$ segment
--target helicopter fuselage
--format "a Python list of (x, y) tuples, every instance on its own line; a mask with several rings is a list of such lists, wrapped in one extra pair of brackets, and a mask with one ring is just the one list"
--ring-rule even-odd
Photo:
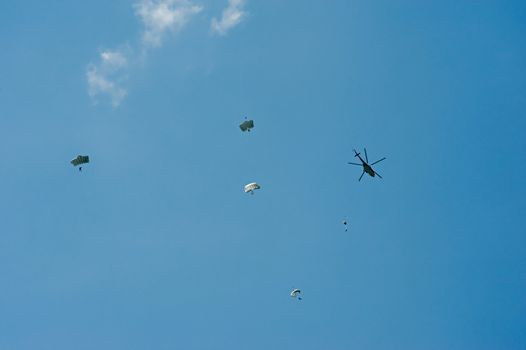
[(374, 171), (367, 163), (363, 163), (363, 168), (364, 172), (365, 172), (372, 177), (376, 176)]
[(363, 171), (372, 177), (376, 176), (375, 175), (375, 173), (371, 166), (366, 162), (363, 160), (359, 154), (356, 154), (356, 155), (360, 160), (362, 163), (363, 167)]
[(363, 167), (363, 171), (361, 175), (358, 180), (359, 181), (360, 181), (366, 172), (369, 176), (374, 177), (382, 178), (382, 176), (373, 170), (372, 165), (374, 165), (386, 159), (385, 157), (382, 158), (372, 163), (371, 165), (368, 162), (367, 152), (365, 148), (364, 147), (365, 157), (365, 161), (360, 155), (362, 154), (353, 149), (354, 153), (355, 158), (356, 156), (361, 162), (361, 164), (358, 163), (348, 162), (348, 164), (359, 166), (361, 165)]

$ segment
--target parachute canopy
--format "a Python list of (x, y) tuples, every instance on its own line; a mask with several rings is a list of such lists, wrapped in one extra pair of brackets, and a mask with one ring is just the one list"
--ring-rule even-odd
[(298, 297), (299, 294), (301, 294), (301, 290), (299, 289), (293, 289), (293, 290), (290, 294), (290, 296), (294, 298)]
[(246, 120), (238, 126), (240, 127), (240, 128), (243, 132), (247, 131), (251, 132), (250, 131), (254, 126), (254, 121), (252, 120)]
[(256, 184), (258, 183), (252, 182), (254, 183), (250, 183), (246, 185), (245, 184), (244, 191), (245, 193), (249, 193), (249, 192), (253, 194), (253, 191), (257, 189), (260, 189), (260, 185)]
[(85, 156), (79, 155), (78, 156), (70, 161), (70, 163), (74, 166), (78, 166), (82, 164), (89, 163), (89, 156)]

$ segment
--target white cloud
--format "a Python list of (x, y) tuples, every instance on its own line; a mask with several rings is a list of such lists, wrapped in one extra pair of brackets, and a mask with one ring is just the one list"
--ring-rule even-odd
[(221, 35), (226, 35), (229, 30), (240, 23), (246, 15), (246, 13), (243, 9), (245, 4), (245, 0), (228, 0), (228, 6), (223, 10), (221, 19), (219, 20), (213, 18), (211, 22), (211, 30)]
[(123, 53), (118, 51), (111, 51), (107, 50), (109, 51), (103, 51), (100, 56), (101, 56), (102, 62), (109, 67), (116, 69), (123, 67), (127, 64), (127, 60)]
[[(135, 0), (133, 7), (136, 15), (143, 24), (140, 41), (132, 46), (133, 50), (126, 45), (114, 50), (107, 50), (100, 52), (99, 60), (88, 65), (86, 71), (86, 78), (88, 86), (88, 93), (95, 102), (99, 96), (108, 96), (113, 106), (117, 107), (127, 95), (127, 90), (124, 86), (129, 71), (146, 57), (149, 50), (161, 46), (165, 37), (170, 33), (177, 33), (197, 14), (203, 10), (202, 6), (193, 4), (192, 0)], [(226, 35), (229, 30), (237, 25), (246, 17), (247, 13), (244, 9), (245, 0), (228, 0), (228, 5), (223, 11), (220, 19), (213, 18), (211, 22), (211, 30), (220, 35)]]
[[(161, 46), (163, 37), (167, 31), (177, 32), (187, 24), (191, 17), (201, 11), (203, 7), (194, 5), (188, 0), (140, 0), (133, 5), (136, 14), (144, 24), (140, 47), (140, 51), (144, 54), (151, 48)], [(99, 95), (105, 95), (109, 96), (114, 107), (118, 106), (128, 93), (122, 85), (129, 67), (129, 56), (136, 64), (138, 58), (130, 54), (129, 46), (123, 49), (115, 50), (107, 50), (100, 53), (100, 61), (96, 64), (90, 63), (87, 68), (86, 75), (88, 86), (88, 93), (92, 99), (96, 100)]]
[(88, 93), (93, 100), (99, 95), (107, 95), (109, 96), (114, 107), (118, 106), (127, 94), (127, 91), (119, 85), (124, 78), (122, 72), (128, 65), (128, 61), (125, 55), (122, 51), (114, 50), (115, 51), (107, 50), (100, 53), (100, 63), (96, 64), (90, 63), (87, 68), (86, 75), (88, 86)]
[(157, 47), (161, 46), (164, 33), (168, 31), (176, 32), (186, 25), (190, 18), (202, 10), (202, 6), (193, 5), (189, 0), (141, 0), (134, 5), (136, 15), (140, 17), (145, 27), (142, 37), (143, 44), (147, 47)]

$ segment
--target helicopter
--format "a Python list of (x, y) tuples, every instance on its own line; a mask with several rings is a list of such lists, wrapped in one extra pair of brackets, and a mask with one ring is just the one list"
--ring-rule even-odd
[(355, 153), (355, 157), (358, 157), (362, 163), (362, 164), (355, 163), (351, 162), (348, 162), (348, 164), (360, 166), (363, 166), (363, 171), (360, 177), (359, 178), (359, 182), (365, 173), (366, 173), (372, 177), (376, 175), (380, 178), (382, 178), (382, 176), (375, 171), (373, 170), (372, 165), (376, 164), (386, 159), (386, 157), (384, 157), (370, 164), (368, 164), (368, 158), (366, 149), (364, 147), (365, 158), (365, 162), (363, 159), (360, 155), (362, 154), (358, 152), (354, 149), (353, 150)]

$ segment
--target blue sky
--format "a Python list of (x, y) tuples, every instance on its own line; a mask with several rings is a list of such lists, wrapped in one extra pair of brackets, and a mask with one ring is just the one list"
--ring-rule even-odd
[[(328, 1), (170, 1), (4, 1), (0, 5), (0, 159), (0, 349), (439, 349), (526, 349), (526, 232), (524, 228), (526, 157), (526, 4), (522, 1)], [(346, 164), (353, 160), (352, 149), (366, 146), (371, 160), (387, 157), (376, 169), (384, 179), (365, 177), (359, 183), (360, 169)], [(89, 154), (92, 161), (80, 174), (68, 161), (78, 154)], [(241, 133), (237, 126), (248, 115), (257, 125), (251, 134)], [(243, 194), (243, 185), (256, 180), (263, 187), (253, 196)], [(304, 290), (301, 303), (289, 297), (292, 287)], [(346, 217), (351, 225), (347, 233), (340, 222)]]

